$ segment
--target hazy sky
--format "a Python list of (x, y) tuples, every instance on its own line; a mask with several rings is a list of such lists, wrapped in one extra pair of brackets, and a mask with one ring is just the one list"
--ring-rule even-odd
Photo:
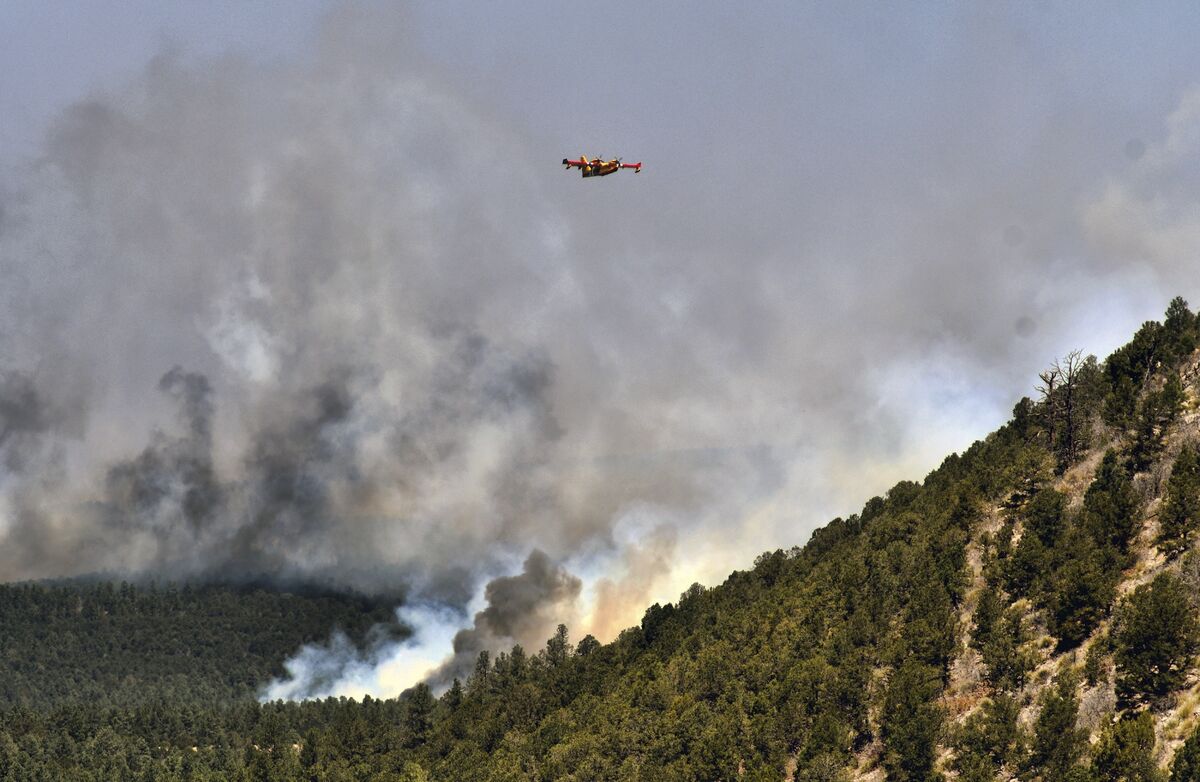
[[(712, 583), (762, 550), (802, 543), (813, 528), (905, 478), (916, 478), (999, 425), (1049, 362), (1075, 348), (1105, 356), (1178, 293), (1200, 304), (1200, 49), (1200, 7), (1143, 4), (615, 3), (7, 2), (0, 5), (0, 418), (0, 579), (112, 570), (331, 576), (364, 587), (403, 588), (437, 617), (439, 639), (485, 606), (457, 648), (536, 638), (561, 617), (607, 638), (652, 600), (672, 599), (694, 579)], [(583, 152), (643, 161), (644, 172), (584, 181), (557, 162)]]

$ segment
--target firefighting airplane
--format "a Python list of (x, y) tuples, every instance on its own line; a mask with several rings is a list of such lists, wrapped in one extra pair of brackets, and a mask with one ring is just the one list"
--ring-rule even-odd
[(595, 176), (605, 176), (613, 173), (620, 169), (634, 168), (635, 173), (640, 173), (642, 163), (622, 163), (618, 157), (607, 161), (598, 158), (590, 160), (584, 155), (578, 160), (571, 160), (564, 158), (562, 163), (568, 170), (574, 167), (580, 168), (583, 178)]

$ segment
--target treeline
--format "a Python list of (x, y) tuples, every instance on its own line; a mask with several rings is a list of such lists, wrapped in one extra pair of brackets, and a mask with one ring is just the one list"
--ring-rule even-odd
[(324, 640), (334, 626), (342, 628), (351, 638), (361, 639), (377, 624), (398, 631), (391, 603), (348, 592), (324, 591), (295, 592), (252, 586), (79, 582), (0, 584), (0, 707), (19, 705), (41, 709), (65, 703), (132, 704), (157, 700), (206, 704), (253, 697), (264, 682), (283, 673), (282, 662), (303, 644)]
[[(1190, 680), (1198, 637), (1194, 541), (1200, 516), (1200, 462), (1191, 446), (1172, 441), (1186, 399), (1184, 378), (1200, 327), (1182, 299), (1174, 300), (1163, 323), (1149, 323), (1104, 363), (1072, 353), (1045, 372), (1039, 398), (1021, 400), (1010, 423), (934, 470), (922, 483), (902, 482), (849, 518), (832, 520), (801, 549), (770, 552), (714, 589), (693, 586), (677, 602), (649, 607), (640, 623), (604, 646), (587, 636), (573, 645), (564, 626), (542, 649), (480, 655), (473, 673), (438, 697), (420, 685), (399, 699), (264, 704), (179, 697), (111, 706), (56, 699), (0, 712), (0, 780), (482, 780), (768, 780), (845, 781), (860, 762), (879, 763), (890, 781), (931, 782), (950, 770), (959, 780), (1200, 781), (1200, 736), (1192, 733), (1166, 772), (1156, 766), (1156, 722)], [(1148, 502), (1157, 502), (1158, 546), (1170, 565), (1119, 599), (1116, 590), (1138, 552)], [(966, 641), (979, 658), (985, 697), (957, 720), (946, 697)], [(1081, 714), (1081, 696), (1110, 685), (1115, 695), (1091, 742)], [(1036, 680), (1034, 668), (1054, 654), (1063, 661), (1051, 681)]]
[(789, 763), (798, 764), (797, 779), (836, 779), (857, 751), (878, 740), (887, 747), (883, 762), (895, 778), (918, 778), (932, 769), (943, 718), (936, 705), (957, 640), (956, 613), (965, 591), (964, 548), (983, 503), (1005, 498), (1022, 473), (1022, 452), (1039, 447), (1008, 428), (948, 460), (921, 485), (907, 481), (869, 502), (860, 514), (828, 524), (805, 548), (763, 554), (750, 571), (735, 573), (717, 589), (690, 588), (677, 603), (649, 607), (641, 623), (606, 646), (586, 637), (572, 646), (564, 629), (535, 654), (516, 648), (493, 657), (481, 655), (473, 675), (436, 699), (421, 686), (399, 701), (210, 706), (165, 700), (149, 706), (91, 711), (76, 703), (49, 710), (9, 710), (0, 723), (0, 769), (24, 779), (227, 779), (666, 780), (781, 779)]

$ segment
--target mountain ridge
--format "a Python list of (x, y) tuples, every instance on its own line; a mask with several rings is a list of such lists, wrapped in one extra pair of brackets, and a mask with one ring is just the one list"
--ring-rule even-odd
[[(717, 587), (692, 586), (676, 602), (649, 606), (640, 623), (603, 646), (589, 636), (572, 645), (565, 626), (540, 649), (481, 654), (472, 675), (437, 698), (422, 684), (400, 698), (303, 702), (123, 705), (59, 705), (46, 710), (0, 709), (0, 781), (13, 768), (43, 768), (52, 779), (755, 780), (1163, 780), (1200, 780), (1200, 687), (1195, 666), (1200, 558), (1196, 551), (1200, 479), (1192, 465), (1200, 442), (1199, 320), (1177, 297), (1161, 323), (1152, 320), (1103, 362), (1071, 352), (1040, 375), (1039, 399), (1018, 401), (1010, 421), (916, 482), (902, 481), (852, 515), (816, 529), (805, 546), (765, 553)], [(88, 753), (105, 741), (120, 768), (109, 776), (91, 774)], [(63, 743), (63, 724), (76, 725), (69, 747), (55, 755), (44, 747)]]

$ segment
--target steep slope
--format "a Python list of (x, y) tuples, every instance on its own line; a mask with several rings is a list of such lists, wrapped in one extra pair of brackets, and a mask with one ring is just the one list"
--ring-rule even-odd
[(436, 699), (424, 685), (393, 701), (123, 707), (0, 711), (0, 769), (44, 769), (49, 778), (81, 778), (101, 754), (118, 769), (111, 778), (185, 779), (688, 780), (1194, 780), (1200, 778), (1199, 683), (1195, 672), (1200, 561), (1195, 542), (1200, 516), (1198, 318), (1177, 298), (1162, 324), (1151, 322), (1103, 363), (1073, 353), (1044, 372), (1038, 400), (1021, 399), (1009, 423), (917, 482), (902, 482), (849, 518), (830, 521), (802, 548), (767, 553), (716, 588), (693, 586), (674, 604), (656, 605), (610, 645), (585, 637), (572, 647), (565, 627), (541, 649), (480, 656), (474, 674)]

